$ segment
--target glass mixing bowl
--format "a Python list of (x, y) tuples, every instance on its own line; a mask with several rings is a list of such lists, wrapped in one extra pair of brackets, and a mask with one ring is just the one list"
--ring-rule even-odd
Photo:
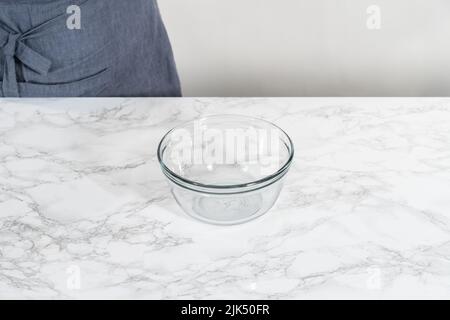
[(168, 179), (171, 191), (181, 208), (191, 216), (208, 223), (227, 225), (242, 223), (260, 216), (269, 210), (277, 199), (282, 188), (282, 182), (292, 163), (294, 151), (293, 143), (287, 134), (279, 127), (267, 121), (251, 117), (236, 115), (217, 115), (188, 122), (172, 129), (163, 137), (158, 147), (158, 159), (164, 174)]

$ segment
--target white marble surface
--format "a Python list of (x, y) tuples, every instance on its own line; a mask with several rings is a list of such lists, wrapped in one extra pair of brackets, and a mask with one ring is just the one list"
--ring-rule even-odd
[[(330, 98), (324, 99), (219, 99), (60, 99), (0, 100), (0, 298), (135, 298), (139, 299), (266, 298), (450, 298), (450, 98), (413, 99)], [(239, 226), (221, 227), (200, 223), (185, 216), (174, 201), (157, 163), (155, 153), (158, 141), (166, 130), (180, 122), (215, 113), (247, 114), (271, 120), (283, 127), (293, 138), (297, 152), (294, 164), (278, 202), (270, 212), (259, 219)]]

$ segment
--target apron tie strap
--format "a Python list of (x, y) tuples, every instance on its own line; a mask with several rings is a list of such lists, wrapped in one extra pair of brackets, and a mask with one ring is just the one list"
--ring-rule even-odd
[(51, 61), (29, 47), (24, 43), (21, 35), (13, 32), (8, 32), (0, 28), (0, 44), (3, 43), (2, 49), (4, 57), (4, 68), (2, 89), (4, 97), (19, 97), (19, 88), (17, 80), (16, 65), (16, 59), (18, 60), (29, 68), (37, 72), (42, 75), (47, 75), (51, 66)]

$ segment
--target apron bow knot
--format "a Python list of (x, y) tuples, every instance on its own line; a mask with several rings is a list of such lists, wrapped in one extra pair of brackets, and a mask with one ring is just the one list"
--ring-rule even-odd
[(13, 32), (8, 32), (1, 28), (0, 29), (0, 44), (3, 43), (0, 49), (3, 53), (4, 57), (4, 68), (2, 89), (4, 97), (19, 97), (19, 86), (17, 81), (16, 64), (16, 59), (22, 63), (22, 64), (44, 76), (48, 74), (51, 66), (51, 61), (26, 45), (24, 42), (25, 38), (21, 35)]

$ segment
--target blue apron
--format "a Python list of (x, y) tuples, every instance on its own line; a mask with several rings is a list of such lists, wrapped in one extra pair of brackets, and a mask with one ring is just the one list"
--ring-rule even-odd
[[(142, 96), (181, 96), (181, 89), (170, 43), (155, 0), (0, 0), (0, 97), (32, 97), (119, 96), (123, 97)], [(67, 21), (73, 14), (66, 9), (73, 4), (80, 8), (80, 29), (68, 28)]]

